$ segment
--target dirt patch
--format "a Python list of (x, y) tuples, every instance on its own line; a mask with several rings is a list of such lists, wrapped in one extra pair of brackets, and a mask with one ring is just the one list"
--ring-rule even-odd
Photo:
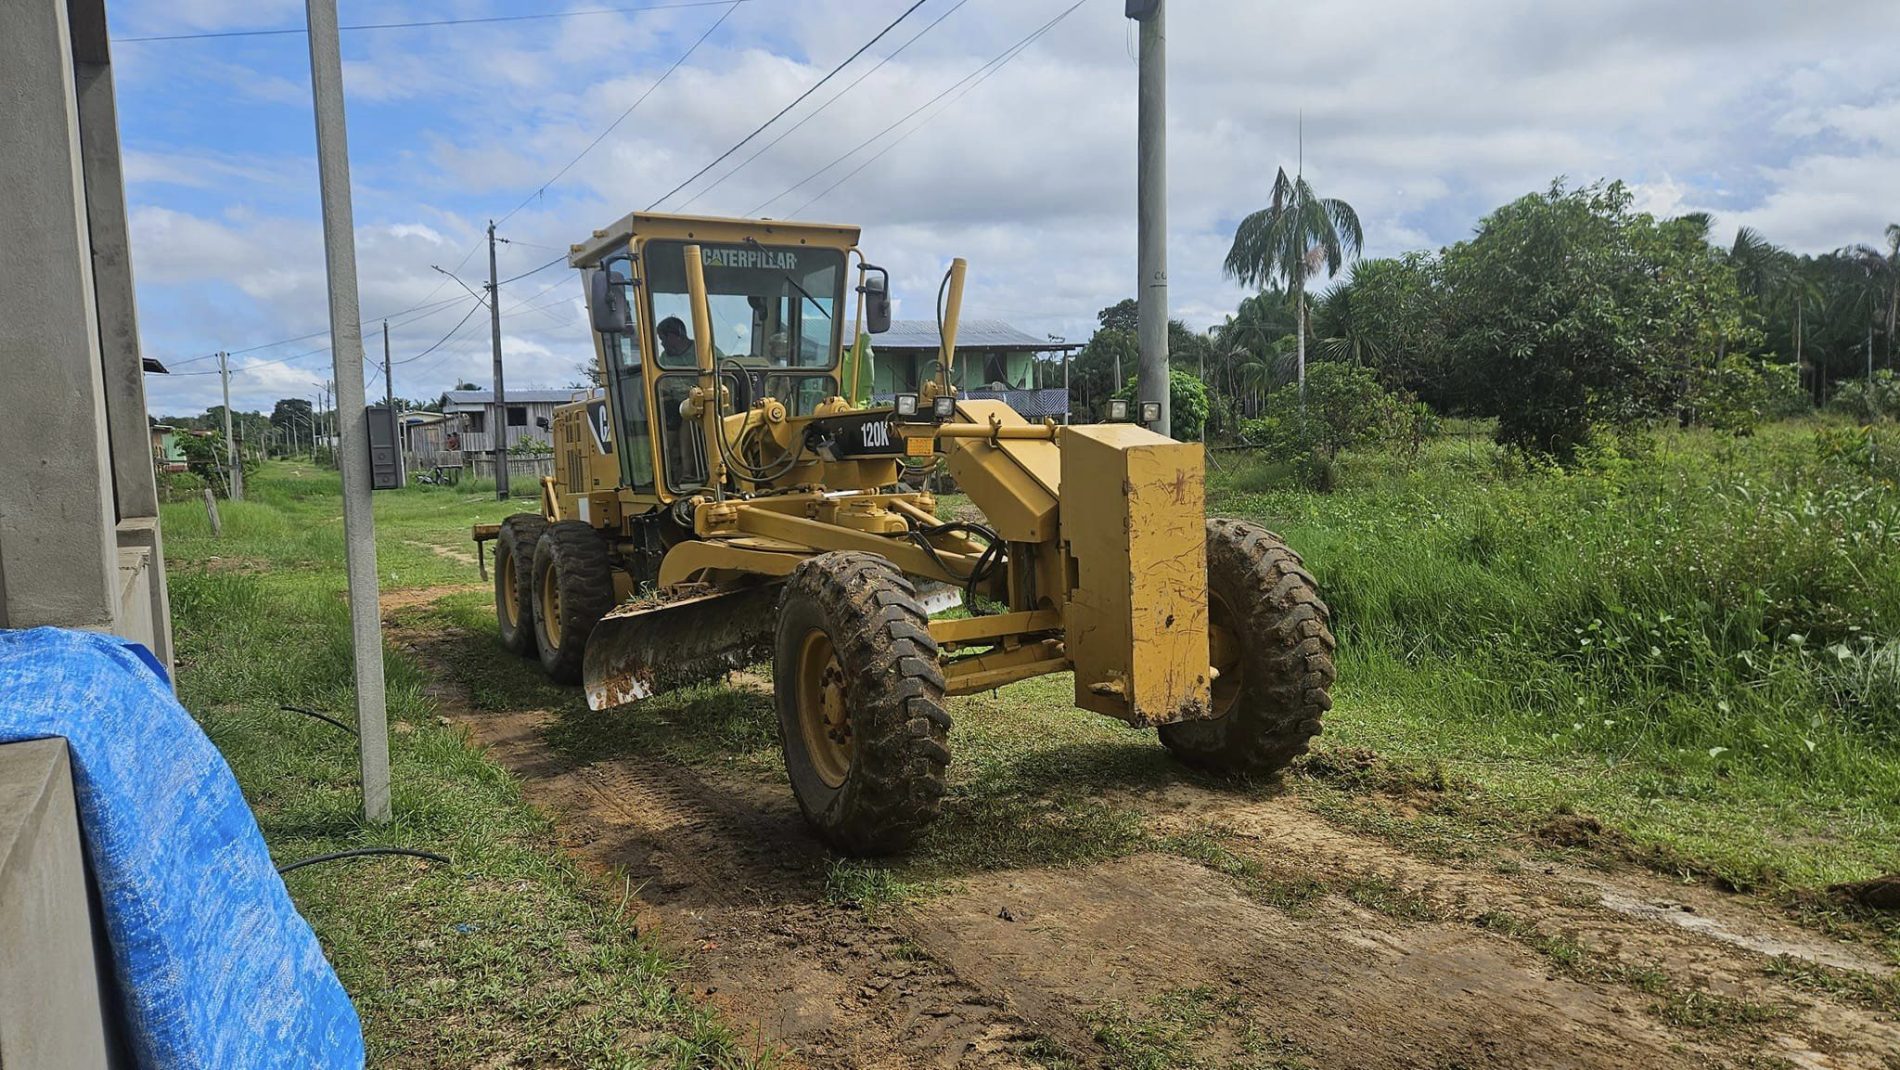
[[(832, 859), (807, 831), (788, 790), (726, 770), (636, 756), (580, 761), (548, 742), (558, 714), (543, 710), (477, 711), (455, 669), (457, 653), (485, 638), (425, 633), (398, 623), (391, 635), (430, 664), (440, 709), (521, 778), (526, 796), (554, 819), (561, 844), (610, 882), (633, 926), (683, 961), (679, 983), (788, 1065), (821, 1067), (1228, 1066), (1412, 1068), (1788, 1066), (1885, 1070), (1900, 1049), (1900, 1026), (1882, 994), (1892, 967), (1871, 949), (1824, 939), (1777, 916), (1771, 903), (1635, 873), (1605, 874), (1488, 846), (1479, 861), (1450, 861), (1329, 824), (1296, 795), (1213, 791), (1184, 781), (1159, 790), (1117, 792), (1111, 802), (1141, 811), (1148, 850), (1086, 866), (1006, 868), (962, 875), (937, 895), (871, 918), (831, 894)], [(1394, 775), (1370, 755), (1343, 755), (1326, 775), (1389, 796), (1426, 800), (1449, 787), (1429, 772)], [(1603, 836), (1586, 820), (1552, 821), (1529, 838), (1557, 844)], [(432, 600), (414, 591), (401, 604)]]
[(491, 588), (486, 584), (453, 584), (379, 591), (379, 604), (387, 626), (393, 628), (397, 626), (391, 615), (403, 610), (420, 606), (431, 605), (449, 596), (480, 591), (487, 591)]
[(785, 1053), (791, 1064), (819, 1067), (1012, 1067), (1041, 1065), (1027, 1054), (1045, 1043), (1038, 1027), (919, 951), (898, 926), (873, 923), (827, 896), (828, 855), (810, 835), (789, 794), (748, 781), (655, 761), (575, 762), (551, 749), (545, 735), (555, 716), (542, 710), (476, 711), (453, 673), (451, 644), (481, 641), (472, 637), (426, 635), (398, 626), (393, 637), (433, 667), (432, 694), (446, 718), (466, 726), (472, 738), (521, 778), (526, 797), (556, 821), (562, 845), (624, 891), (635, 928), (686, 963), (678, 980), (687, 991), (720, 1007), (739, 1033)]
[(440, 557), (473, 567), (479, 565), (476, 556), (467, 550), (456, 547), (414, 540), (404, 540), (404, 544), (419, 549), (425, 549)]

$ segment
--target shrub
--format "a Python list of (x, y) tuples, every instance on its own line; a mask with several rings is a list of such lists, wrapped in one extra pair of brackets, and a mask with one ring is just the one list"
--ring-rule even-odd
[[(1170, 409), (1171, 437), (1178, 441), (1202, 441), (1207, 427), (1210, 410), (1209, 394), (1204, 383), (1194, 375), (1179, 369), (1170, 369)], [(1114, 397), (1134, 402), (1138, 396), (1138, 379), (1132, 377)]]
[(1891, 369), (1884, 369), (1875, 373), (1872, 381), (1854, 380), (1841, 383), (1829, 407), (1863, 423), (1871, 424), (1882, 420), (1900, 418), (1900, 380)]

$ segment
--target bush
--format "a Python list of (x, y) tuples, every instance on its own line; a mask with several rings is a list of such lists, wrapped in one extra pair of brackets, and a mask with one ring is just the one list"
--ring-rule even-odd
[(1297, 385), (1279, 387), (1268, 396), (1261, 417), (1241, 423), (1242, 438), (1299, 468), (1304, 484), (1320, 490), (1330, 489), (1338, 454), (1344, 449), (1386, 442), (1408, 458), (1415, 458), (1424, 441), (1438, 432), (1438, 417), (1429, 407), (1408, 393), (1393, 394), (1384, 389), (1370, 370), (1360, 365), (1327, 361), (1309, 365), (1305, 403), (1302, 407)]
[(1830, 404), (1831, 408), (1863, 423), (1872, 424), (1882, 420), (1900, 418), (1900, 381), (1891, 369), (1883, 369), (1875, 373), (1871, 383), (1865, 380), (1852, 380), (1841, 384)]

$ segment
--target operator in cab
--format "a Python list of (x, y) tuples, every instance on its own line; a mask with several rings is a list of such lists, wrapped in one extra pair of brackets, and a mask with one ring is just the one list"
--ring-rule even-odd
[(658, 323), (657, 334), (662, 352), (662, 363), (669, 365), (689, 364), (695, 359), (693, 341), (688, 335), (684, 322), (678, 316), (669, 316)]

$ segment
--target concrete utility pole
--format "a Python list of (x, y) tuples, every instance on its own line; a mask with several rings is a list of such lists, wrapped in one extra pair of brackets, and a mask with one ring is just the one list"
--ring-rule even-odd
[(1151, 428), (1162, 435), (1171, 435), (1171, 397), (1169, 369), (1166, 184), (1167, 180), (1166, 115), (1165, 0), (1126, 0), (1126, 15), (1139, 20), (1138, 156), (1139, 368), (1138, 397), (1141, 402), (1159, 402), (1161, 419)]
[(229, 497), (235, 501), (243, 500), (242, 464), (234, 435), (229, 384), (228, 354), (222, 351), (217, 354), (223, 393), (223, 412), (224, 432), (227, 448), (228, 479), (227, 490)]
[(498, 501), (509, 498), (509, 482), (507, 458), (507, 411), (505, 399), (496, 250), (495, 223), (491, 220), (487, 229), (490, 274), (487, 288), (491, 313), (492, 355), (495, 409), (493, 448)]
[(352, 625), (360, 765), (366, 820), (385, 824), (391, 816), (385, 688), (361, 332), (336, 0), (306, 0), (317, 137), (334, 373), (337, 382), (338, 440), (343, 496), (347, 580)]

